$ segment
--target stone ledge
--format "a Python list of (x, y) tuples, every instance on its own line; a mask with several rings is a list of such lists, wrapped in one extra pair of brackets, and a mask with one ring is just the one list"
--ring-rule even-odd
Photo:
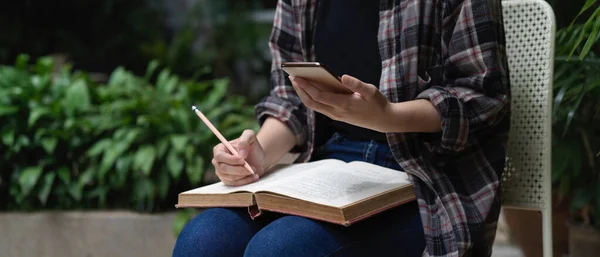
[[(2, 249), (0, 256), (21, 257), (37, 256), (44, 257), (64, 257), (75, 256), (79, 257), (114, 256), (142, 256), (146, 257), (161, 256), (170, 256), (175, 242), (175, 238), (172, 232), (173, 221), (175, 216), (174, 212), (158, 214), (141, 214), (124, 211), (63, 211), (58, 212), (35, 212), (31, 213), (13, 212), (0, 212), (0, 249)], [(519, 250), (511, 244), (508, 229), (501, 214), (494, 250), (493, 257), (513, 257), (522, 256)]]
[(138, 214), (125, 211), (91, 211), (89, 212), (42, 212), (26, 213), (12, 212), (0, 213), (0, 249), (2, 249), (2, 256), (21, 257), (29, 256), (50, 257), (57, 257), (82, 256), (86, 257), (107, 256), (117, 257), (122, 256), (170, 256), (176, 239), (171, 231), (175, 213), (153, 214)]

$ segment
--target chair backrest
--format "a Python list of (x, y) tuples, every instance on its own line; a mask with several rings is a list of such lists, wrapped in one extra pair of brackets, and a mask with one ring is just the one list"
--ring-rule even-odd
[(512, 97), (512, 120), (508, 150), (507, 163), (502, 180), (503, 205), (507, 207), (538, 210), (548, 210), (551, 205), (551, 126), (552, 94), (554, 58), (555, 22), (554, 13), (549, 4), (542, 0), (502, 0), (504, 22), (506, 33), (506, 46), (508, 57)]

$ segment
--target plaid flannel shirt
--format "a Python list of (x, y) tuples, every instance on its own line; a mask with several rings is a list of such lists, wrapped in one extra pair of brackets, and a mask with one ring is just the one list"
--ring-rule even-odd
[[(510, 120), (510, 90), (502, 14), (501, 0), (381, 0), (378, 38), (382, 62), (380, 90), (391, 103), (428, 98), (438, 110), (442, 121), (442, 130), (438, 133), (387, 133), (387, 139), (396, 159), (414, 183), (426, 238), (426, 249), (422, 256), (490, 256), (500, 209), (499, 187), (504, 165)], [(315, 113), (303, 105), (280, 66), (285, 61), (315, 61), (314, 47), (311, 42), (316, 23), (317, 0), (280, 0), (276, 9), (272, 33), (269, 44), (273, 58), (271, 78), (272, 90), (256, 107), (257, 120), (262, 124), (267, 117), (274, 117), (286, 123), (295, 134), (299, 143), (293, 150), (302, 154), (296, 162), (309, 162), (315, 147)]]

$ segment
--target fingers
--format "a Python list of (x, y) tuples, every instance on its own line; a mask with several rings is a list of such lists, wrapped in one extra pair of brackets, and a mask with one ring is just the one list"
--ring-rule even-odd
[(244, 166), (246, 157), (248, 157), (251, 147), (257, 142), (255, 133), (251, 130), (247, 130), (237, 139), (230, 142), (237, 149), (239, 156), (233, 154), (222, 144), (216, 145), (213, 149), (213, 158), (212, 163), (215, 168), (216, 174), (224, 184), (232, 186), (237, 186), (255, 182), (259, 177), (258, 175), (250, 173)]
[(223, 183), (227, 185), (233, 186), (237, 186), (246, 184), (254, 182), (259, 178), (257, 174), (252, 174), (242, 166), (238, 166), (230, 165), (225, 163), (219, 162), (213, 158), (212, 163), (215, 168), (216, 174)]
[(214, 153), (214, 157), (213, 158), (219, 163), (224, 163), (230, 165), (244, 165), (245, 162), (244, 159), (238, 156), (233, 155), (228, 152), (222, 151), (218, 151)]
[(232, 186), (240, 186), (248, 184), (255, 182), (259, 179), (258, 175), (255, 174), (241, 179), (232, 181), (230, 180), (222, 180), (225, 185)]
[(237, 142), (237, 149), (241, 158), (247, 158), (251, 148), (256, 141), (256, 136), (253, 130), (245, 130), (242, 134)]
[(311, 83), (301, 78), (295, 78), (297, 85), (301, 88), (314, 100), (321, 103), (332, 106), (336, 107), (343, 106), (346, 98), (346, 96), (339, 94), (334, 93), (320, 90)]
[(333, 111), (333, 107), (322, 103), (317, 101), (310, 96), (302, 86), (298, 83), (295, 82), (300, 80), (298, 79), (300, 78), (292, 78), (292, 83), (295, 89), (305, 106), (312, 109), (320, 112), (324, 114), (329, 116)]
[(368, 84), (363, 82), (358, 79), (348, 75), (343, 75), (341, 79), (342, 80), (342, 84), (354, 92), (358, 93), (364, 97), (368, 97), (367, 98), (371, 97), (375, 95), (377, 90), (378, 90), (374, 85)]
[(215, 164), (214, 162), (213, 164), (218, 171), (224, 174), (226, 174), (234, 176), (247, 176), (252, 174), (242, 165), (232, 165), (227, 163), (219, 162), (215, 160)]

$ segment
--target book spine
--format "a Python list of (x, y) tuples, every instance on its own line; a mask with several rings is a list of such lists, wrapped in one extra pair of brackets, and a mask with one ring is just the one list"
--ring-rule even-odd
[(262, 210), (256, 205), (256, 201), (255, 204), (251, 206), (248, 206), (248, 212), (252, 220), (254, 220), (254, 219), (262, 214)]

